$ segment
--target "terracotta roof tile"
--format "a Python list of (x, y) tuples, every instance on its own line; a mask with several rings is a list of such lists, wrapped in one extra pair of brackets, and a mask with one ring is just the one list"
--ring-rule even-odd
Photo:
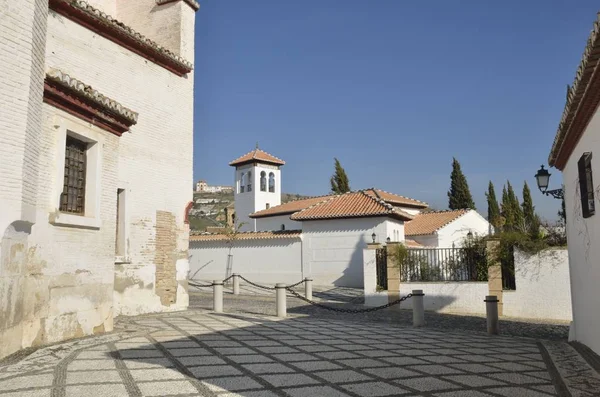
[(365, 191), (357, 191), (331, 197), (293, 214), (289, 219), (296, 220), (316, 220), (346, 218), (381, 216), (386, 216), (404, 220), (412, 220), (413, 216), (396, 208), (382, 200), (372, 196)]
[(405, 239), (404, 244), (407, 246), (405, 247), (414, 248), (419, 248), (424, 246), (414, 240), (409, 239)]
[(368, 194), (375, 196), (391, 204), (399, 205), (403, 205), (411, 207), (420, 208), (427, 208), (428, 204), (424, 202), (403, 196), (395, 194), (379, 189), (370, 188), (364, 191)]
[(295, 213), (309, 207), (322, 201), (324, 201), (335, 196), (329, 195), (325, 196), (320, 196), (297, 200), (285, 203), (278, 206), (273, 207), (264, 210), (258, 211), (250, 215), (251, 218), (257, 218), (271, 216), (275, 216)]
[(230, 166), (240, 165), (257, 161), (271, 164), (280, 165), (284, 165), (286, 162), (258, 148), (236, 159), (229, 163)]
[(460, 210), (440, 211), (434, 212), (422, 213), (418, 215), (412, 220), (405, 224), (405, 236), (425, 235), (432, 234), (471, 210), (466, 209), (462, 209)]
[[(271, 231), (249, 232), (241, 232), (237, 234), (236, 241), (243, 240), (262, 240), (269, 239), (292, 238), (301, 238), (302, 230), (282, 230), (280, 231)], [(210, 233), (200, 233), (196, 234), (191, 234), (189, 238), (190, 242), (203, 241), (228, 241), (228, 235), (223, 233), (218, 233), (214, 234)]]
[(548, 160), (549, 166), (554, 166), (561, 170), (563, 169), (567, 160), (595, 112), (600, 101), (598, 90), (600, 79), (598, 72), (598, 67), (600, 63), (600, 13), (598, 13), (590, 34), (572, 85), (568, 86), (566, 102)]

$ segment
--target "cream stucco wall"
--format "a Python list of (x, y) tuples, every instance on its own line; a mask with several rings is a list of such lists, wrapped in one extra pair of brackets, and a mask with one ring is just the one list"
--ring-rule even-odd
[(568, 251), (564, 249), (549, 249), (534, 255), (529, 255), (516, 250), (514, 255), (515, 271), (515, 279), (516, 291), (503, 290), (503, 312), (506, 316), (536, 319), (549, 319), (567, 321), (572, 321), (571, 292), (569, 278), (569, 268)]
[[(565, 200), (567, 224), (567, 234), (572, 298), (573, 324), (572, 334), (574, 339), (587, 345), (600, 355), (600, 290), (598, 286), (600, 282), (600, 268), (598, 261), (600, 254), (600, 138), (600, 115), (597, 109), (585, 132), (576, 146), (563, 171), (563, 181), (565, 192)], [(596, 206), (596, 214), (585, 220), (582, 215), (577, 162), (584, 152), (593, 152), (592, 167)]]
[[(188, 228), (184, 223), (184, 209), (192, 196), (193, 74), (180, 77), (128, 50), (53, 12), (48, 15), (48, 0), (25, 0), (18, 2), (0, 2), (3, 11), (10, 7), (9, 18), (0, 18), (0, 32), (12, 40), (0, 40), (0, 64), (7, 73), (0, 77), (1, 127), (6, 133), (0, 136), (0, 297), (2, 305), (0, 320), (0, 357), (22, 348), (112, 330), (114, 315), (187, 308)], [(138, 123), (120, 138), (42, 102), (44, 75), (49, 68), (57, 68), (139, 113)], [(57, 213), (66, 133), (73, 133), (95, 141), (88, 153), (88, 174), (85, 217)], [(116, 209), (117, 189), (126, 191), (126, 262), (115, 266)], [(184, 26), (193, 31), (193, 9), (186, 7), (186, 23), (172, 25), (174, 30)]]

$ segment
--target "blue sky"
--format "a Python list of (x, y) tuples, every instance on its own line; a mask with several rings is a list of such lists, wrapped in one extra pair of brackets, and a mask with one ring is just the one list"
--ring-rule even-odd
[[(571, 84), (599, 5), (592, 0), (562, 1), (502, 1), (456, 0), (452, 1), (348, 0), (203, 0), (196, 17), (194, 179), (206, 179), (209, 184), (233, 184), (233, 171), (228, 162), (260, 145), (262, 149), (287, 161), (282, 170), (282, 191), (310, 195), (327, 194), (335, 156), (346, 169), (353, 189), (375, 187), (429, 202), (433, 208), (447, 209), (452, 157), (456, 157), (461, 164), (480, 213), (487, 214), (485, 192), (491, 179), (499, 196), (506, 179), (520, 192), (525, 179), (532, 189), (535, 207), (542, 217), (555, 220), (560, 201), (541, 195), (535, 186), (534, 173), (547, 158), (565, 102), (566, 84)], [(552, 169), (551, 188), (559, 187), (562, 179), (558, 170)]]

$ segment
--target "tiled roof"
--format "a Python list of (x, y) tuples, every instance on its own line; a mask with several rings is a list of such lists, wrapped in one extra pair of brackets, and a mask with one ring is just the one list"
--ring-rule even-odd
[[(200, 7), (200, 4), (195, 0), (184, 0), (194, 11), (198, 11)], [(177, 0), (156, 0), (157, 5), (161, 5), (176, 1)]]
[(405, 247), (414, 248), (419, 248), (424, 246), (414, 240), (409, 239), (405, 239), (404, 244), (407, 246)]
[[(280, 231), (271, 231), (249, 232), (241, 232), (236, 235), (235, 241), (246, 240), (262, 240), (269, 239), (292, 238), (301, 238), (302, 230), (282, 230)], [(208, 233), (191, 233), (189, 239), (191, 242), (202, 241), (227, 241), (229, 237), (227, 234), (221, 233), (214, 234)]]
[(296, 220), (317, 220), (347, 218), (382, 216), (386, 216), (403, 220), (412, 220), (413, 216), (392, 206), (384, 201), (373, 196), (365, 191), (357, 191), (331, 197), (293, 214), (289, 219)]
[(421, 208), (427, 208), (428, 204), (424, 202), (399, 195), (378, 189), (371, 188), (371, 189), (366, 190), (367, 194), (375, 196), (383, 200), (388, 203), (398, 205), (402, 205), (410, 207)]
[(412, 221), (405, 223), (405, 236), (426, 235), (432, 234), (471, 210), (465, 209), (460, 209), (462, 210), (438, 211), (418, 214)]
[(258, 148), (236, 159), (229, 163), (230, 166), (240, 165), (257, 161), (262, 162), (278, 165), (284, 165), (286, 162)]
[(598, 72), (600, 55), (600, 12), (595, 21), (574, 80), (572, 86), (568, 87), (566, 103), (563, 112), (548, 160), (549, 164), (562, 170), (580, 138), (587, 126), (589, 121), (594, 114), (600, 102), (600, 76)]
[(45, 77), (69, 89), (74, 91), (92, 101), (98, 105), (104, 108), (108, 111), (116, 114), (127, 120), (131, 124), (136, 124), (138, 119), (138, 113), (124, 106), (118, 102), (101, 94), (97, 90), (86, 84), (57, 69), (50, 68)]
[(297, 200), (289, 202), (273, 207), (264, 210), (258, 211), (250, 215), (251, 218), (258, 218), (270, 216), (275, 216), (295, 213), (311, 206), (320, 202), (328, 199), (335, 196), (329, 195), (325, 196), (320, 196)]

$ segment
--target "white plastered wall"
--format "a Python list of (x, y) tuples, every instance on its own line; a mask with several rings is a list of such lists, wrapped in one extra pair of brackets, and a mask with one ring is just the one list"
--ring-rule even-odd
[(290, 213), (285, 215), (256, 218), (255, 217), (257, 231), (271, 231), (282, 230), (282, 226), (283, 224), (286, 230), (302, 230), (302, 222), (295, 221), (290, 219)]
[(438, 248), (452, 248), (453, 244), (457, 248), (461, 247), (466, 238), (468, 233), (472, 232), (474, 236), (485, 236), (489, 234), (489, 222), (474, 210), (471, 210), (437, 231), (438, 241)]

